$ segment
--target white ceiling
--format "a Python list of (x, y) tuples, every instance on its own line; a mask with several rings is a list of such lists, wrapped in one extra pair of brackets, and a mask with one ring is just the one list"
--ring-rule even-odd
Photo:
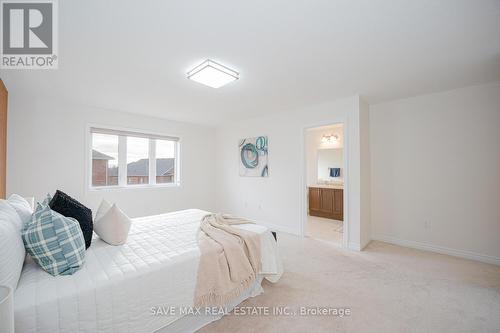
[[(68, 102), (157, 116), (166, 118), (212, 124), (319, 103), (359, 93), (372, 103), (492, 81), (500, 80), (500, 0), (391, 0), (323, 0), (185, 1), (59, 0), (59, 69), (50, 71), (3, 70), (1, 76), (10, 90), (22, 94), (23, 98), (59, 98)], [(218, 90), (187, 80), (184, 73), (207, 57), (240, 71), (241, 79)]]

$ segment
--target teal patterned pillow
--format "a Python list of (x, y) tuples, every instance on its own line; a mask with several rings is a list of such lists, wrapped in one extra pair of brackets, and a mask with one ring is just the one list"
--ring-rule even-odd
[(50, 209), (49, 205), (38, 204), (31, 221), (23, 230), (22, 236), (26, 250), (31, 256), (42, 268), (53, 276), (62, 275), (71, 275), (80, 269), (84, 263), (85, 253), (85, 243), (82, 231), (77, 220), (66, 217)]

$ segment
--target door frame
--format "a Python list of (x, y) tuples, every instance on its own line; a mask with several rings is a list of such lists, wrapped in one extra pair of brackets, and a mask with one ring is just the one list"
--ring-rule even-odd
[(306, 228), (308, 216), (308, 193), (307, 174), (306, 145), (305, 143), (307, 130), (314, 128), (338, 124), (343, 124), (343, 144), (344, 174), (343, 205), (343, 229), (342, 248), (349, 248), (349, 227), (350, 223), (349, 214), (349, 153), (350, 149), (349, 138), (349, 130), (347, 117), (343, 117), (335, 120), (324, 121), (301, 127), (301, 170), (302, 168), (300, 185), (301, 187), (300, 195), (301, 209), (301, 214), (300, 237), (305, 237), (306, 233)]

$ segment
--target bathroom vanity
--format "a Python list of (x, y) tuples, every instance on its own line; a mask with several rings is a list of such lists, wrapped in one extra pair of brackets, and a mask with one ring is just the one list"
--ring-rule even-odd
[(315, 186), (309, 186), (309, 215), (333, 219), (336, 220), (343, 221), (343, 186), (329, 185), (319, 185)]

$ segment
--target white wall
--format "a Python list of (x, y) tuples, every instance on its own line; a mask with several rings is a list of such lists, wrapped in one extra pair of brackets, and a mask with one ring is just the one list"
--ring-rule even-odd
[[(346, 135), (344, 146), (350, 150), (346, 168), (349, 168), (350, 184), (357, 184), (357, 187), (349, 188), (348, 210), (349, 228), (349, 247), (357, 249), (362, 248), (360, 237), (360, 175), (359, 170), (360, 159), (359, 138), (353, 137), (359, 134), (359, 97), (355, 96), (329, 103), (314, 106), (304, 109), (272, 114), (268, 116), (245, 120), (218, 127), (216, 136), (217, 158), (216, 200), (217, 210), (253, 218), (283, 230), (296, 234), (300, 234), (301, 217), (305, 215), (305, 204), (303, 200), (306, 189), (304, 154), (304, 128), (344, 122)], [(267, 135), (269, 140), (269, 178), (242, 177), (238, 176), (238, 139), (252, 136)]]
[[(43, 198), (47, 192), (53, 193), (56, 189), (60, 189), (79, 200), (93, 209), (97, 208), (102, 198), (115, 202), (128, 214), (133, 217), (148, 215), (189, 208), (214, 209), (215, 201), (213, 193), (215, 168), (214, 161), (214, 146), (215, 132), (213, 128), (101, 109), (47, 102), (26, 102), (11, 92), (9, 97), (8, 138), (7, 192), (30, 196), (34, 195), (38, 199)], [(85, 172), (86, 128), (89, 123), (93, 123), (181, 136), (181, 188), (155, 188), (90, 191), (86, 185)]]
[(500, 82), (374, 105), (370, 107), (372, 210), (372, 238), (481, 260), (500, 264)]
[[(317, 184), (319, 176), (318, 175), (318, 149), (333, 149), (337, 148), (339, 149), (343, 148), (343, 129), (342, 125), (336, 125), (332, 126), (324, 126), (307, 130), (305, 134), (306, 153), (307, 185), (313, 185)], [(323, 135), (338, 135), (339, 139), (335, 142), (327, 143), (322, 142)]]

